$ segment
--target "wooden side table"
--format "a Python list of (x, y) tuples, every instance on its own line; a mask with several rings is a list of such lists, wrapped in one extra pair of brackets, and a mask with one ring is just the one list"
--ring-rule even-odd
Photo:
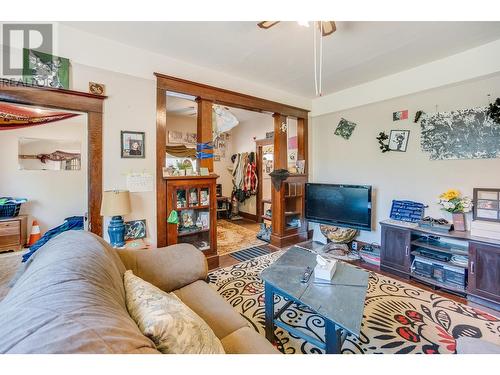
[(16, 250), (14, 251), (22, 250), (27, 241), (27, 215), (20, 215), (16, 217), (4, 218), (0, 218), (0, 252), (5, 251)]

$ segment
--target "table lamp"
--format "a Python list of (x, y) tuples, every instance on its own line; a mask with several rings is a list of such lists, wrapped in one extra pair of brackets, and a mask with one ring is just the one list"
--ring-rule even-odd
[(108, 232), (110, 240), (110, 244), (115, 248), (124, 246), (125, 244), (124, 238), (125, 232), (125, 227), (122, 215), (126, 215), (131, 212), (129, 191), (110, 190), (112, 191), (104, 191), (101, 208), (101, 216), (111, 216), (112, 218), (108, 227)]

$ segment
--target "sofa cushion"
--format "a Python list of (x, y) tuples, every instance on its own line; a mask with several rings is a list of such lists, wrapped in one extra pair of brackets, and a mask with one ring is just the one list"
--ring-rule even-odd
[(124, 279), (127, 306), (130, 314), (144, 334), (153, 340), (157, 349), (163, 353), (172, 354), (224, 354), (224, 350), (220, 341), (206, 323), (173, 293), (167, 293), (136, 276), (130, 270), (125, 272)]
[(126, 308), (123, 281), (124, 267), (115, 251), (100, 238), (88, 232), (80, 231), (68, 231), (52, 239), (37, 251), (27, 262), (26, 269), (9, 293), (0, 303), (0, 314), (2, 321), (0, 327), (0, 353), (158, 353), (152, 341), (145, 337), (129, 315)]
[(255, 354), (280, 354), (280, 352), (272, 346), (270, 342), (266, 340), (266, 338), (258, 333), (253, 328), (243, 327), (230, 334), (221, 340), (225, 351), (229, 354), (246, 354), (250, 353)]
[(178, 296), (178, 297), (207, 323), (213, 330), (217, 337), (221, 339), (240, 328), (248, 326), (247, 321), (233, 309), (231, 305), (226, 301), (204, 281), (197, 281), (173, 292)]

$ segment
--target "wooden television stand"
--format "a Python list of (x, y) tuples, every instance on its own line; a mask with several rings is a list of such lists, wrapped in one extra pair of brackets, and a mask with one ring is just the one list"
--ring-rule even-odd
[[(485, 305), (496, 310), (500, 310), (500, 240), (471, 236), (470, 232), (461, 232), (453, 231), (445, 233), (419, 227), (415, 224), (398, 223), (392, 220), (381, 221), (382, 232), (380, 269), (407, 279), (412, 279), (451, 292), (466, 296), (468, 300)], [(422, 260), (421, 249), (431, 255), (460, 255), (468, 258), (468, 265), (459, 265), (453, 262), (427, 258), (429, 262), (436, 265), (437, 275), (423, 275), (414, 265), (415, 256)], [(450, 281), (447, 280), (447, 273), (449, 269), (454, 270), (461, 269), (465, 276), (465, 282), (462, 286), (452, 281), (455, 272), (450, 272)]]

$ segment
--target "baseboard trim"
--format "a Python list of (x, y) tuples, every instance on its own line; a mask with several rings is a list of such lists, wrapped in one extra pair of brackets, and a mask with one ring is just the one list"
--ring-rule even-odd
[(257, 222), (257, 215), (255, 214), (248, 213), (240, 211), (239, 214), (242, 217), (246, 219), (251, 220)]

